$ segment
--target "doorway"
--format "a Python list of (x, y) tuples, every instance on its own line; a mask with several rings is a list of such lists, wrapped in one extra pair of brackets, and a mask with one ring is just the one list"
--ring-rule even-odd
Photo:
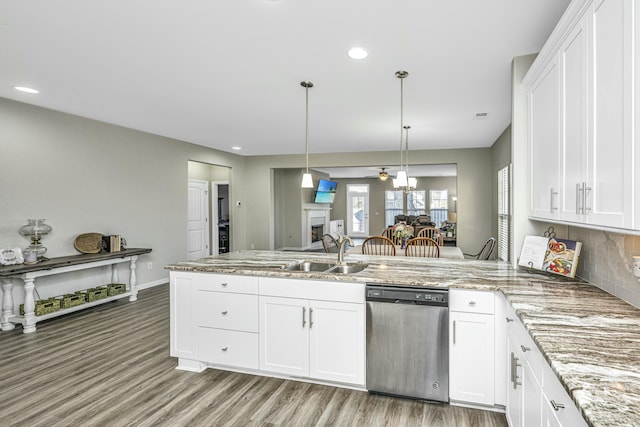
[(369, 184), (347, 184), (347, 232), (350, 237), (367, 237), (369, 234)]
[(188, 259), (190, 260), (232, 251), (232, 221), (229, 202), (231, 189), (229, 184), (230, 168), (216, 165), (193, 161), (188, 161), (188, 190), (187, 235)]

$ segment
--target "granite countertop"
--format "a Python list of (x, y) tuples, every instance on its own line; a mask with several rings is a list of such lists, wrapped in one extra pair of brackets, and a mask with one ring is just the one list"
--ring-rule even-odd
[(368, 267), (359, 273), (346, 275), (282, 270), (286, 265), (303, 260), (325, 262), (337, 259), (335, 254), (265, 251), (240, 251), (194, 261), (172, 264), (165, 267), (170, 270), (226, 273), (270, 277), (284, 277), (353, 282), (376, 282), (420, 286), (476, 289), (502, 292), (516, 312), (589, 425), (594, 426), (640, 426), (640, 310), (594, 286), (581, 280), (513, 269), (509, 264), (497, 261), (483, 261), (349, 255), (344, 259), (349, 263), (367, 262)]

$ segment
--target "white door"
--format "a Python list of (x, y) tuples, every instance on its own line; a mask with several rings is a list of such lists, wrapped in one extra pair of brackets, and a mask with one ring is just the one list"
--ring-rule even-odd
[(310, 377), (324, 380), (363, 385), (365, 381), (365, 330), (364, 321), (365, 317), (363, 304), (319, 301), (310, 301), (309, 315), (310, 347)]
[(188, 222), (187, 226), (188, 242), (188, 259), (191, 260), (209, 256), (209, 206), (208, 185), (207, 181), (189, 179), (188, 182)]
[(309, 369), (309, 328), (308, 323), (309, 313), (307, 300), (262, 296), (259, 300), (260, 328), (259, 338), (260, 342), (260, 368), (261, 370), (308, 377)]
[(352, 237), (365, 237), (369, 236), (369, 184), (347, 184), (347, 234)]

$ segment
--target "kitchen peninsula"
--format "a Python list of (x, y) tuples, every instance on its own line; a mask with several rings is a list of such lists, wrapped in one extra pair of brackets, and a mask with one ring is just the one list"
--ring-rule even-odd
[[(372, 282), (493, 292), (506, 300), (507, 310), (512, 309), (525, 328), (547, 363), (588, 424), (593, 426), (640, 425), (640, 310), (588, 283), (514, 269), (506, 263), (490, 261), (427, 259), (349, 255), (346, 260), (350, 264), (362, 263), (368, 265), (361, 272), (349, 274), (287, 270), (288, 266), (302, 261), (335, 262), (335, 255), (297, 252), (241, 251), (195, 261), (177, 263), (166, 266), (171, 272), (171, 336), (172, 356), (182, 358), (174, 353), (176, 340), (197, 342), (197, 334), (183, 335), (185, 330), (176, 323), (176, 313), (194, 320), (199, 316), (198, 304), (215, 304), (220, 293), (205, 301), (192, 294), (189, 307), (176, 304), (175, 293), (189, 285), (176, 280), (186, 273), (195, 277), (222, 276), (239, 281), (234, 295), (241, 301), (251, 294), (261, 292), (263, 282), (268, 288), (290, 291), (292, 298), (304, 291), (305, 284), (312, 285), (315, 298), (327, 300), (340, 283), (347, 286), (338, 298), (348, 300), (357, 286)], [(261, 331), (253, 325), (239, 335), (248, 340), (260, 340)], [(185, 364), (185, 368), (202, 369), (210, 366), (225, 369), (224, 364), (208, 363), (194, 365)], [(325, 380), (340, 385), (363, 384), (360, 378), (349, 380)], [(262, 367), (262, 360), (249, 360), (248, 365)], [(364, 313), (360, 312), (360, 321), (364, 323)], [(496, 335), (497, 349), (500, 336)], [(254, 305), (257, 317), (257, 301)]]

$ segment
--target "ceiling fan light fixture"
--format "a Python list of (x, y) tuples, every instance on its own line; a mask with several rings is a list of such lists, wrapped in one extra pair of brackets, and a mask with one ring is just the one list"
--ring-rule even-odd
[(379, 173), (379, 178), (381, 181), (385, 181), (387, 180), (389, 176), (387, 172), (386, 173), (385, 168), (381, 168), (381, 170)]

